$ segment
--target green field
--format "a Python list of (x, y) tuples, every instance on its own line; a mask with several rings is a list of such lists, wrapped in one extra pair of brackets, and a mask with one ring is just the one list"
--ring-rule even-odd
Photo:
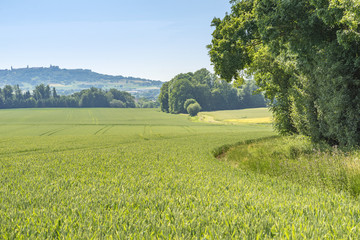
[[(187, 116), (166, 114), (153, 109), (15, 109), (0, 110), (0, 238), (7, 239), (51, 238), (70, 239), (149, 239), (153, 238), (178, 239), (262, 239), (273, 238), (284, 239), (323, 238), (334, 239), (357, 238), (360, 234), (360, 203), (347, 194), (298, 184), (288, 181), (238, 169), (216, 159), (211, 152), (219, 146), (274, 135), (270, 124), (212, 124), (190, 121)], [(267, 117), (266, 109), (256, 109), (257, 118)], [(244, 110), (233, 111), (232, 116), (244, 116)]]
[(246, 124), (272, 123), (272, 116), (270, 111), (266, 108), (251, 108), (253, 109), (233, 110), (228, 110), (208, 112), (200, 112), (198, 116), (200, 122), (217, 123), (237, 124), (241, 124), (248, 123)]
[(252, 109), (234, 110), (228, 110), (209, 112), (201, 112), (201, 114), (209, 115), (213, 117), (215, 118), (213, 119), (220, 121), (230, 119), (239, 119), (252, 118), (256, 118), (271, 117), (271, 112), (266, 108), (250, 108)]

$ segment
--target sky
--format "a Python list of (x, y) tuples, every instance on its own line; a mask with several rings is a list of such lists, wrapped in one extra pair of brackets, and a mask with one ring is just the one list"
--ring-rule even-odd
[(215, 29), (209, 25), (214, 17), (224, 18), (226, 12), (230, 12), (230, 4), (228, 0), (62, 0), (0, 0), (0, 69), (20, 68), (25, 67), (47, 67), (51, 65), (72, 69), (77, 68), (89, 69), (104, 74), (129, 76), (145, 78), (155, 80), (168, 81), (179, 73), (193, 72), (201, 68), (206, 68), (212, 72), (212, 68), (206, 47), (211, 41), (211, 33)]

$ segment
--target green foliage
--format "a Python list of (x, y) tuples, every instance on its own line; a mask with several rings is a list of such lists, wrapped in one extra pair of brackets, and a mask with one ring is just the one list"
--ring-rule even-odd
[(185, 77), (184, 79), (182, 75), (178, 75), (174, 80), (172, 84), (169, 87), (169, 112), (174, 113), (186, 113), (186, 109), (184, 109), (184, 104), (187, 99), (192, 98), (193, 86), (189, 80)]
[(254, 94), (257, 88), (251, 80), (246, 81), (246, 86), (252, 86), (235, 88), (230, 84), (217, 78), (206, 69), (200, 69), (194, 73), (180, 74), (176, 76), (169, 82), (163, 84), (159, 97), (160, 104), (162, 112), (179, 113), (186, 113), (186, 108), (184, 104), (187, 99), (195, 99), (201, 106), (204, 111), (216, 110), (235, 109), (257, 107), (264, 107), (266, 104), (263, 95), (260, 93)]
[(360, 107), (359, 103), (360, 61), (359, 53), (360, 45), (360, 32), (359, 25), (360, 13), (358, 4), (352, 0), (336, 1), (328, 0), (320, 1), (316, 0), (262, 1), (244, 0), (246, 1), (232, 1), (232, 11), (222, 19), (214, 19), (213, 24), (216, 28), (213, 33), (213, 40), (209, 46), (209, 53), (214, 66), (215, 72), (228, 81), (238, 79), (241, 71), (254, 76), (257, 84), (271, 102), (270, 106), (274, 114), (276, 129), (281, 133), (301, 133), (310, 137), (314, 141), (324, 140), (333, 145), (346, 145), (351, 146), (360, 144), (360, 118), (358, 114)]
[(196, 116), (201, 110), (201, 105), (200, 107), (199, 103), (195, 102), (197, 103), (192, 103), (186, 108), (188, 113), (189, 113), (190, 116)]
[(109, 102), (110, 107), (119, 108), (124, 108), (127, 106), (120, 100), (114, 99)]
[(130, 108), (135, 108), (135, 104), (134, 97), (129, 93), (124, 91), (120, 91), (116, 89), (113, 88), (109, 90), (108, 93), (111, 93), (113, 99), (122, 101), (125, 105), (125, 107)]
[(108, 105), (108, 100), (104, 92), (99, 89), (93, 88), (92, 88), (88, 90), (84, 90), (79, 94), (81, 94), (79, 104), (80, 107), (107, 107)]
[(145, 98), (139, 98), (141, 99), (137, 99), (137, 104), (136, 106), (140, 108), (159, 108), (160, 106), (160, 102), (158, 101), (153, 100)]
[[(227, 152), (223, 160), (242, 169), (269, 175), (273, 177), (278, 177), (309, 186), (309, 185), (342, 191), (347, 191), (354, 196), (360, 195), (360, 177), (359, 158), (360, 152), (355, 150), (344, 152), (336, 148), (332, 148), (324, 143), (315, 145), (310, 142), (308, 138), (291, 136), (274, 139), (251, 142), (246, 142), (233, 147), (225, 146), (224, 148)], [(219, 150), (215, 154), (220, 155)]]
[(115, 89), (111, 89), (107, 91), (92, 87), (92, 88), (67, 96), (59, 96), (54, 87), (51, 92), (50, 85), (39, 84), (33, 92), (32, 96), (28, 90), (24, 95), (18, 85), (13, 86), (6, 85), (2, 91), (0, 87), (0, 108), (23, 108), (46, 107), (109, 107), (107, 106), (116, 107), (136, 108), (134, 97), (129, 93)]
[[(143, 89), (136, 91), (137, 90), (131, 92), (131, 95), (135, 97), (136, 100), (142, 99), (146, 99), (149, 101), (158, 102), (160, 92), (160, 88), (151, 88), (147, 89)], [(160, 102), (158, 105), (157, 107), (161, 106), (160, 105)]]
[(161, 111), (165, 112), (169, 112), (169, 91), (168, 86), (169, 88), (169, 82), (165, 82), (162, 86), (160, 92), (158, 100), (159, 100), (160, 104)]
[(5, 86), (2, 91), (2, 95), (5, 101), (7, 101), (12, 100), (13, 90), (12, 86), (8, 85), (5, 85)]
[(184, 109), (187, 109), (190, 104), (198, 103), (197, 102), (196, 100), (191, 98), (192, 99), (187, 99), (184, 104)]
[(52, 96), (53, 98), (57, 98), (60, 96), (56, 93), (58, 92), (56, 90), (54, 86), (52, 92)]

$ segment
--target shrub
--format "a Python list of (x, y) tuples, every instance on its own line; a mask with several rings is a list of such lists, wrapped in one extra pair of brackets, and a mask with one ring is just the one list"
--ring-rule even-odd
[(126, 107), (125, 103), (120, 100), (118, 100), (114, 99), (110, 101), (110, 107), (119, 108), (124, 108)]
[(191, 115), (189, 116), (196, 116), (201, 109), (201, 106), (197, 103), (192, 103), (194, 104), (190, 104), (187, 108), (187, 112)]
[(188, 106), (191, 104), (198, 103), (196, 100), (191, 98), (192, 99), (187, 99), (184, 104), (184, 109), (187, 110)]

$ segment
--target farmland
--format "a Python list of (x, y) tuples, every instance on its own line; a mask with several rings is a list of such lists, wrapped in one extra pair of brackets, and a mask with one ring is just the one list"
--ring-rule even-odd
[(234, 124), (253, 123), (257, 124), (261, 123), (265, 124), (267, 123), (271, 123), (272, 120), (271, 113), (267, 108), (253, 108), (249, 109), (245, 109), (237, 111), (232, 110), (228, 110), (208, 112), (203, 112), (199, 113), (198, 118), (201, 122), (216, 123), (225, 123)]
[[(215, 148), (227, 144), (275, 135), (270, 124), (258, 124), (254, 121), (231, 124), (213, 124), (189, 121), (188, 116), (166, 114), (154, 109), (100, 109), (16, 109), (0, 110), (0, 238), (9, 239), (49, 238), (80, 239), (172, 238), (176, 239), (223, 238), (257, 239), (277, 238), (281, 239), (316, 238), (356, 238), (360, 233), (360, 206), (357, 200), (346, 193), (298, 184), (286, 180), (236, 168), (216, 159), (212, 153)], [(221, 113), (211, 113), (217, 120), (234, 119), (240, 116), (248, 119), (269, 117), (266, 109), (258, 109), (252, 114), (239, 110), (220, 117)]]

